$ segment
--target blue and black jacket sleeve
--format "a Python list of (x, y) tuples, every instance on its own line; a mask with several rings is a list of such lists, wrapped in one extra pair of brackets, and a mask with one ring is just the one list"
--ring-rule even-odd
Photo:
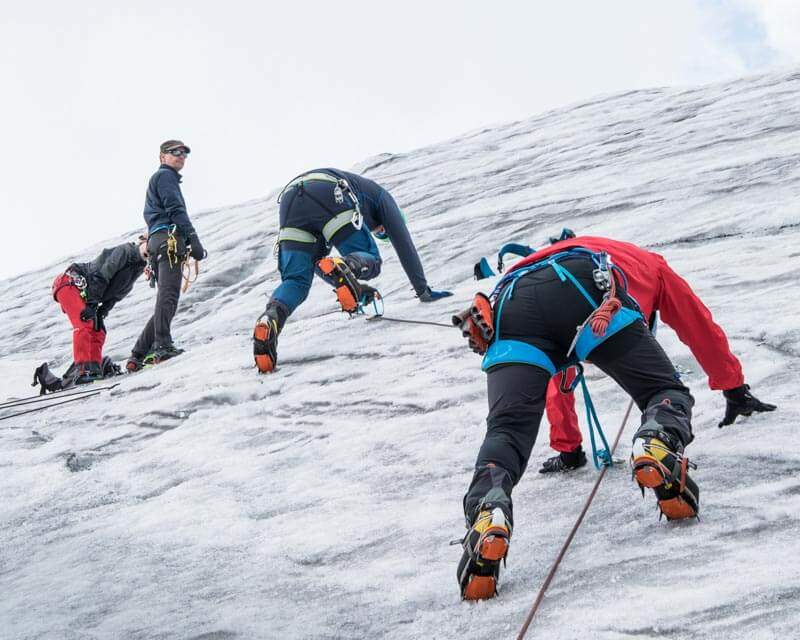
[(159, 198), (172, 224), (176, 225), (178, 231), (187, 239), (197, 234), (189, 218), (180, 188), (178, 175), (174, 172), (170, 171), (162, 171), (158, 177), (156, 187)]
[(384, 190), (379, 201), (380, 212), (379, 216), (386, 232), (400, 260), (402, 266), (417, 295), (424, 293), (428, 287), (427, 282), (421, 261), (402, 214), (391, 194)]

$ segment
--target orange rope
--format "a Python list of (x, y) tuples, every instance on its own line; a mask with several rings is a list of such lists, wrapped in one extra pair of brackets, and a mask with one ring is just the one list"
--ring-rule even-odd
[(610, 288), (608, 293), (601, 304), (590, 316), (588, 321), (592, 331), (595, 336), (604, 336), (611, 320), (614, 314), (622, 307), (622, 303), (616, 296), (616, 281), (612, 270), (610, 274)]
[(620, 300), (616, 298), (608, 298), (598, 307), (592, 315), (590, 326), (595, 336), (604, 336), (612, 317), (622, 306)]

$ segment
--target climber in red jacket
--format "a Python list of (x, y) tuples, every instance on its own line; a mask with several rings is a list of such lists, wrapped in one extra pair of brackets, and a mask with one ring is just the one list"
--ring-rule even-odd
[[(678, 337), (690, 350), (708, 376), (710, 389), (723, 391), (727, 404), (726, 413), (719, 426), (731, 425), (738, 415), (749, 416), (752, 412), (773, 411), (776, 406), (760, 402), (749, 390), (749, 385), (745, 384), (741, 363), (731, 351), (725, 332), (715, 323), (710, 311), (693, 291), (686, 281), (673, 271), (662, 256), (629, 243), (600, 237), (578, 236), (559, 241), (528, 256), (514, 265), (515, 269), (572, 247), (581, 247), (597, 252), (606, 252), (614, 264), (624, 272), (628, 283), (628, 293), (637, 301), (644, 316), (653, 323), (656, 311), (660, 313), (661, 320), (675, 331)], [(559, 391), (560, 373), (551, 379), (546, 396), (546, 413), (551, 427), (550, 446), (560, 454), (547, 459), (540, 470), (541, 473), (568, 471), (586, 465), (586, 457), (581, 445), (582, 439), (575, 411), (574, 394)]]

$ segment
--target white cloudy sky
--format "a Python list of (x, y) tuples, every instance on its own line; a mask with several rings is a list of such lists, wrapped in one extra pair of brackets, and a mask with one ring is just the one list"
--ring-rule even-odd
[(326, 165), (346, 167), (372, 154), (410, 150), (489, 124), (520, 119), (599, 94), (644, 87), (706, 83), (800, 64), (800, 4), (794, 0), (760, 0), (643, 2), (638, 0), (536, 2), (420, 1), (267, 2), (75, 1), (20, 2), (4, 9), (0, 29), (0, 130), (2, 134), (0, 197), (5, 241), (0, 256), (0, 277), (20, 273), (142, 224), (141, 212), (147, 179), (157, 166), (157, 146), (165, 138), (180, 137), (194, 149), (184, 171), (184, 193), (191, 211), (260, 197), (303, 170)]

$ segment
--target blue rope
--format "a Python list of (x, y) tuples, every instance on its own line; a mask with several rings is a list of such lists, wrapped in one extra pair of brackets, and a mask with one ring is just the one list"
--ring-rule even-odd
[[(583, 393), (589, 428), (590, 439), (592, 448), (592, 457), (595, 468), (598, 470), (603, 466), (611, 466), (612, 460), (609, 446), (603, 431), (582, 372), (578, 374)], [(598, 450), (595, 435), (595, 429), (605, 448)]]

